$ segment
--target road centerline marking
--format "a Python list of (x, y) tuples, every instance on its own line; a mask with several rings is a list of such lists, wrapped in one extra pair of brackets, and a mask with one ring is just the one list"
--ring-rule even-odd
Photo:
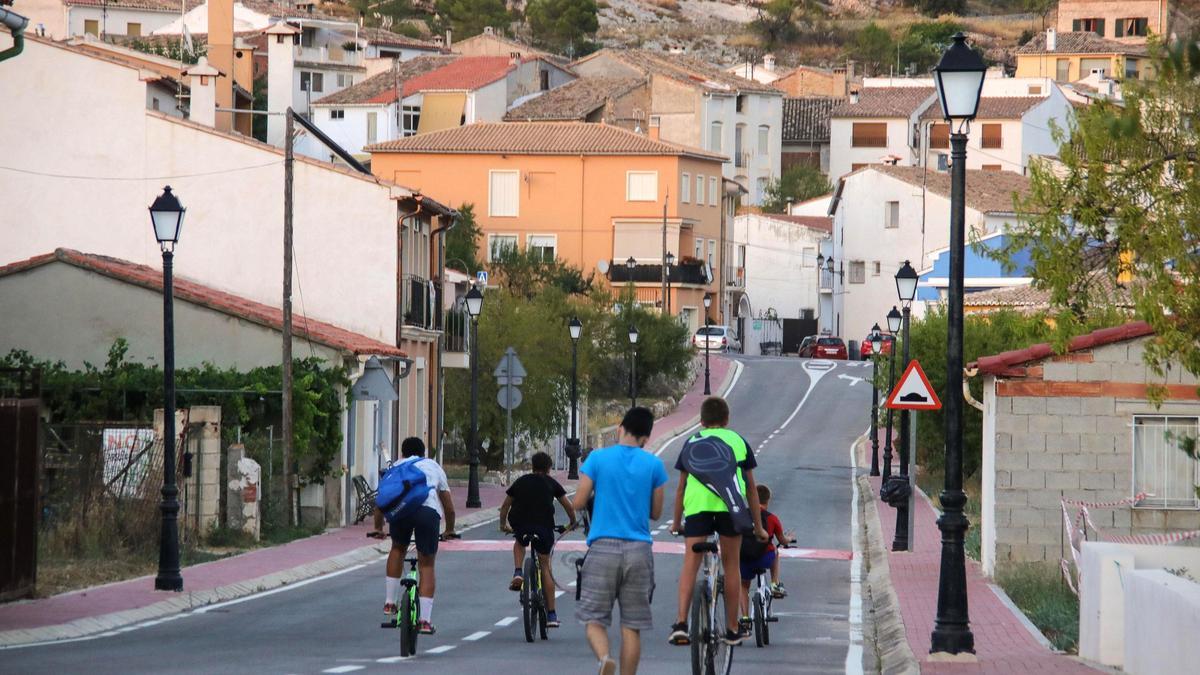
[(504, 627), (508, 626), (514, 623), (518, 620), (518, 617), (510, 616), (511, 617), (506, 617), (498, 621), (494, 624), (495, 626)]
[(489, 635), (490, 635), (491, 631), (478, 631), (462, 638), (463, 641), (477, 641)]
[(365, 668), (365, 666), (359, 665), (344, 665), (323, 670), (322, 673), (345, 673), (360, 670)]
[(436, 647), (424, 651), (427, 654), (438, 654), (445, 653), (452, 650), (456, 648), (456, 645), (443, 645)]

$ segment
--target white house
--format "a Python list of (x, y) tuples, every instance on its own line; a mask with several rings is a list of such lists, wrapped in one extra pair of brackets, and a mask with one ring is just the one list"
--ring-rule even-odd
[(769, 86), (731, 74), (685, 55), (666, 54), (636, 49), (604, 49), (572, 64), (572, 69), (581, 77), (603, 76), (644, 77), (650, 80), (651, 100), (650, 110), (644, 111), (646, 131), (657, 128), (661, 140), (712, 151), (733, 158), (723, 166), (723, 176), (739, 183), (749, 191), (745, 203), (752, 205), (762, 204), (769, 183), (781, 175), (782, 122), (782, 92)]
[(769, 84), (779, 79), (784, 73), (777, 70), (777, 60), (774, 54), (765, 54), (761, 64), (750, 61), (743, 62), (726, 68), (725, 72), (748, 80), (752, 80), (764, 84)]
[(836, 179), (870, 164), (892, 163), (907, 167), (916, 164), (918, 159), (914, 150), (915, 129), (921, 114), (937, 99), (933, 87), (913, 86), (890, 86), (886, 87), (865, 87), (857, 92), (852, 91), (849, 97), (830, 112), (830, 142), (828, 168), (830, 177)]
[(134, 37), (148, 35), (179, 18), (182, 7), (192, 8), (198, 5), (197, 0), (186, 0), (182, 3), (175, 0), (14, 0), (13, 9), (30, 20), (28, 33), (60, 40), (76, 36), (91, 35), (95, 37), (126, 36)]
[[(939, 251), (949, 246), (950, 174), (917, 167), (870, 165), (839, 179), (829, 210), (833, 220), (832, 245), (833, 271), (822, 283), (821, 292), (831, 298), (832, 313), (820, 318), (820, 328), (847, 339), (862, 340), (873, 324), (882, 322), (891, 307), (898, 304), (894, 275), (906, 259), (918, 270), (930, 269)], [(1015, 219), (1014, 194), (1028, 191), (1028, 179), (1016, 173), (967, 170), (966, 223), (968, 240), (1006, 230)], [(919, 316), (923, 307), (914, 306), (914, 314)]]

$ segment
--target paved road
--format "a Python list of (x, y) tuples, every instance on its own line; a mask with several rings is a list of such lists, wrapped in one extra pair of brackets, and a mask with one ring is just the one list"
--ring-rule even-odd
[[(480, 673), (532, 666), (556, 673), (594, 673), (595, 666), (579, 626), (573, 620), (572, 594), (559, 599), (564, 626), (552, 632), (550, 641), (528, 644), (523, 639), (516, 596), (506, 589), (512, 562), (506, 544), (488, 545), (501, 537), (493, 521), (464, 534), (474, 551), (445, 551), (439, 558), (439, 590), (433, 619), (439, 633), (420, 639), (418, 657), (400, 662), (396, 632), (378, 628), (383, 592), (381, 561), (273, 592), (207, 608), (153, 625), (99, 638), (0, 652), (0, 673), (178, 673), (251, 672), (272, 673), (364, 673), (402, 670), (423, 673)], [(851, 490), (849, 448), (865, 423), (870, 388), (856, 379), (870, 374), (862, 364), (769, 358), (744, 358), (744, 370), (730, 397), (734, 426), (758, 452), (758, 480), (771, 486), (776, 496), (771, 508), (797, 533), (800, 558), (784, 560), (782, 573), (791, 595), (774, 606), (780, 621), (772, 628), (772, 646), (758, 650), (751, 641), (735, 652), (734, 672), (855, 672), (862, 653), (851, 645)], [(655, 630), (643, 636), (643, 673), (688, 673), (687, 649), (666, 645), (666, 629), (673, 620), (680, 554), (656, 553)], [(556, 561), (556, 579), (573, 580), (572, 552), (561, 552)], [(660, 454), (670, 469), (682, 442), (677, 440), (665, 446)], [(655, 538), (666, 548), (677, 541), (661, 522)], [(667, 518), (674, 489), (674, 475), (668, 489)]]

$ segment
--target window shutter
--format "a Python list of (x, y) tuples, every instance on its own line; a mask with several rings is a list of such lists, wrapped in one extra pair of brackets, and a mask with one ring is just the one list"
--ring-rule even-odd
[(1118, 19), (1115, 23), (1114, 32), (1114, 37), (1121, 38), (1119, 37), (1124, 37), (1126, 21), (1122, 19)]
[(1096, 20), (1096, 31), (1097, 35), (1103, 37), (1105, 33), (1105, 19), (1101, 18)]
[(1002, 148), (1002, 124), (984, 124), (982, 127), (982, 139), (981, 148)]
[(887, 147), (887, 123), (854, 123), (852, 129), (852, 147), (867, 147), (871, 148), (880, 147)]
[(518, 216), (519, 206), (518, 196), (519, 172), (495, 171), (491, 173), (490, 198), (490, 216), (513, 217)]
[(1072, 22), (1072, 32), (1079, 32), (1081, 25), (1081, 21), (1078, 19), (1074, 19)]

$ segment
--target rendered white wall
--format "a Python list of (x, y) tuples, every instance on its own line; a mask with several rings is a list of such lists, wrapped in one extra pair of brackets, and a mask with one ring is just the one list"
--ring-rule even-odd
[[(1200, 664), (1200, 642), (1194, 638), (1200, 634), (1200, 584), (1162, 570), (1136, 570), (1124, 576), (1125, 601), (1124, 608), (1126, 621), (1124, 633), (1125, 655), (1123, 670), (1132, 675), (1159, 675), (1194, 673)], [(1200, 570), (1188, 570), (1194, 577)]]

